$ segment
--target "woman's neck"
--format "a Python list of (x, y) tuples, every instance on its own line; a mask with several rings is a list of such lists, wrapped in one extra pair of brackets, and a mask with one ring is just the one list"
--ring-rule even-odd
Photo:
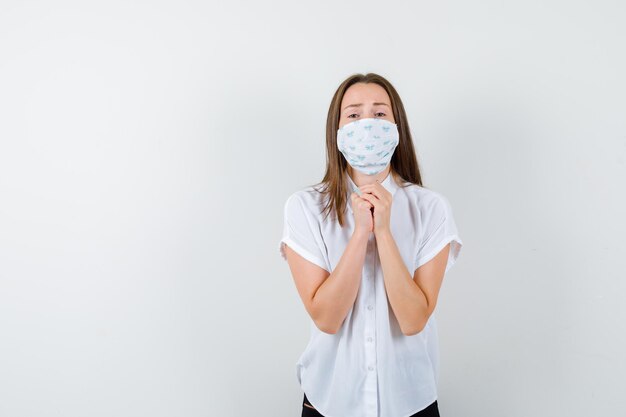
[(370, 175), (364, 174), (356, 170), (351, 167), (348, 168), (348, 173), (353, 182), (359, 187), (368, 184), (373, 183), (377, 180), (381, 183), (386, 179), (388, 175), (392, 175), (391, 174), (389, 165), (385, 170), (379, 173), (374, 175)]

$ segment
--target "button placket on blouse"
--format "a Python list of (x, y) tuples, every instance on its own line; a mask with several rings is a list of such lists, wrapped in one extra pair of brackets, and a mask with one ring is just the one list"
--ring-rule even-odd
[(376, 296), (375, 291), (374, 278), (376, 273), (375, 268), (375, 250), (374, 237), (372, 233), (368, 241), (366, 257), (365, 258), (365, 285), (368, 290), (365, 299), (365, 334), (364, 334), (366, 378), (365, 383), (365, 410), (367, 417), (377, 417), (377, 374), (376, 361), (375, 328), (376, 319), (375, 308)]

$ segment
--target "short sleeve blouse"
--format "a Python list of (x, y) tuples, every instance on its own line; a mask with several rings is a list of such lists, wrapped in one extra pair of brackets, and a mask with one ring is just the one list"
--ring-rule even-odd
[[(437, 399), (437, 386), (439, 374), (438, 340), (435, 313), (431, 315), (424, 329), (415, 335), (407, 336), (403, 334), (387, 298), (374, 234), (370, 233), (359, 290), (354, 304), (348, 313), (340, 329), (334, 334), (323, 333), (310, 318), (310, 338), (308, 344), (296, 363), (296, 377), (311, 404), (325, 417), (407, 417), (425, 408)], [(390, 225), (392, 234), (405, 264), (411, 273), (434, 257), (446, 244), (451, 243), (446, 272), (455, 264), (463, 244), (456, 226), (449, 201), (442, 194), (415, 184), (405, 183), (405, 187), (398, 186), (390, 173), (381, 184), (393, 195)], [(279, 244), (280, 255), (285, 259), (284, 245), (288, 245), (301, 256), (331, 273), (340, 260), (354, 229), (354, 221), (349, 195), (343, 229), (331, 216), (324, 217), (322, 195), (312, 186), (292, 193), (285, 202), (283, 234)], [(347, 175), (350, 191), (357, 187)]]

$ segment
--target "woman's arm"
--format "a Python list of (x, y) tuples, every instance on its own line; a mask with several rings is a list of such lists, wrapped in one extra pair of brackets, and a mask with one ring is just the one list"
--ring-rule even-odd
[(340, 260), (332, 273), (308, 261), (287, 246), (286, 255), (297, 289), (308, 313), (321, 331), (331, 334), (336, 333), (342, 325), (344, 320), (355, 301), (360, 284), (369, 234), (356, 228)]
[(439, 292), (443, 278), (448, 257), (450, 244), (448, 244), (431, 260), (417, 269), (412, 277), (401, 256), (394, 239), (389, 229), (377, 232), (376, 238), (386, 291), (389, 301), (403, 333), (408, 336), (416, 334), (422, 331), (435, 308)]

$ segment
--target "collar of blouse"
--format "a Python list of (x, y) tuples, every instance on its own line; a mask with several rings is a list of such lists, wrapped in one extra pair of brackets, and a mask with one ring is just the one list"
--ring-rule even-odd
[[(385, 179), (381, 183), (385, 189), (389, 191), (393, 197), (396, 191), (399, 187), (393, 179), (392, 173), (389, 173)], [(345, 173), (348, 179), (349, 185), (349, 189), (347, 201), (347, 207), (350, 213), (353, 213), (351, 202), (351, 200), (349, 196), (357, 187), (353, 181), (349, 174)]]

